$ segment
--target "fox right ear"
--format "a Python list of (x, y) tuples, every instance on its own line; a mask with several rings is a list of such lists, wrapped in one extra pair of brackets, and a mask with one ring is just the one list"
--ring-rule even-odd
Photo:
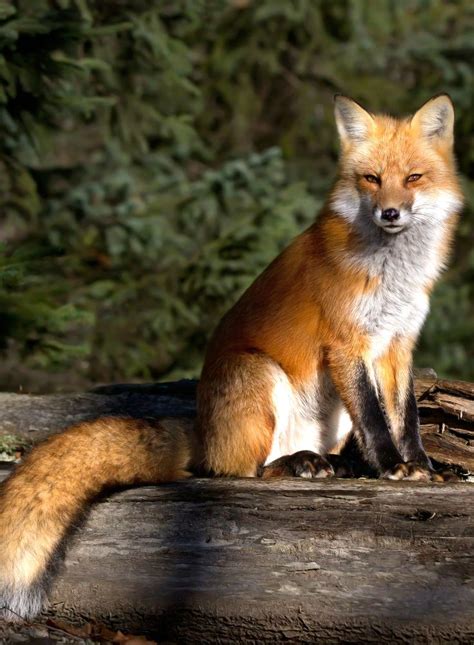
[(343, 95), (337, 95), (334, 97), (335, 105), (335, 119), (340, 138), (343, 144), (347, 144), (364, 141), (368, 137), (374, 125), (373, 116), (355, 101)]
[(451, 98), (446, 94), (441, 94), (433, 97), (426, 102), (414, 115), (411, 120), (412, 127), (417, 128), (426, 139), (450, 145), (453, 143), (454, 109)]

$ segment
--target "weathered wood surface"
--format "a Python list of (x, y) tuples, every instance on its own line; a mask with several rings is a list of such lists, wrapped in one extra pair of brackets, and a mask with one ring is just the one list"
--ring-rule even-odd
[[(108, 415), (139, 417), (179, 416), (194, 417), (196, 381), (181, 381), (176, 383), (137, 385), (124, 384), (100, 387), (91, 392), (74, 395), (65, 394), (32, 396), (21, 394), (0, 393), (0, 433), (14, 433), (34, 443), (74, 423)], [(474, 472), (474, 384), (460, 381), (449, 381), (432, 377), (416, 378), (415, 384), (422, 426), (423, 440), (429, 454), (439, 463), (449, 465), (458, 472)]]
[(182, 643), (276, 643), (474, 643), (474, 490), (468, 483), (434, 484), (356, 480), (311, 481), (303, 480), (194, 480), (165, 486), (120, 492), (97, 504), (73, 539), (51, 591), (51, 608), (60, 618), (94, 618), (135, 633), (151, 633), (156, 639)]

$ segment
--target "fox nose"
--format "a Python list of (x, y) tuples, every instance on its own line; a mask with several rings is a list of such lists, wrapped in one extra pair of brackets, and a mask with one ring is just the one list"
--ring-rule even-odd
[(400, 211), (394, 208), (383, 209), (381, 216), (382, 220), (385, 220), (389, 222), (392, 222), (400, 218)]

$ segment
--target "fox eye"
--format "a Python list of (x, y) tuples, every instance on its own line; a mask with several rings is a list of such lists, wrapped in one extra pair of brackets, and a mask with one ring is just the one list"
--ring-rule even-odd
[(364, 175), (364, 178), (367, 182), (372, 183), (381, 184), (381, 181), (379, 177), (371, 174), (367, 174), (369, 175)]
[(412, 174), (407, 177), (407, 182), (410, 183), (418, 181), (422, 176), (422, 174)]

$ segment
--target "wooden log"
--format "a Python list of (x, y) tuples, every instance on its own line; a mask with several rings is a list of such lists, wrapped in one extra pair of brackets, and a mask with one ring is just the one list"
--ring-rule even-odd
[(152, 635), (158, 642), (201, 643), (231, 642), (248, 643), (474, 643), (474, 493), (470, 484), (432, 484), (354, 480), (313, 481), (303, 480), (194, 480), (153, 488), (142, 488), (115, 494), (97, 504), (73, 537), (50, 593), (52, 613), (63, 619), (97, 619), (115, 628)]

